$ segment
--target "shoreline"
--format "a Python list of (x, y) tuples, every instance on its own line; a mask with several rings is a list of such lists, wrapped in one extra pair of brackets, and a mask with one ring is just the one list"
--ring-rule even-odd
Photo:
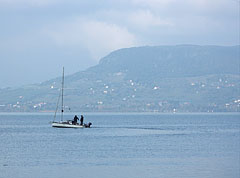
[[(240, 115), (240, 112), (81, 112), (77, 111), (79, 112), (69, 112), (63, 114), (65, 115)], [(54, 112), (0, 112), (0, 115), (54, 115)], [(57, 113), (57, 115), (59, 114), (61, 113)]]

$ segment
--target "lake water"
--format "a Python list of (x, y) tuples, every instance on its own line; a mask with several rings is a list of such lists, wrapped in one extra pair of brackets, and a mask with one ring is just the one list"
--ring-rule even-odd
[[(93, 122), (93, 127), (89, 129), (68, 129), (52, 128), (49, 122), (52, 121), (53, 114), (1, 114), (0, 115), (0, 178), (74, 178), (78, 177), (101, 178), (212, 178), (240, 178), (240, 113), (230, 114), (118, 114), (85, 114), (85, 122)], [(70, 115), (65, 115), (65, 119), (72, 119), (74, 114)]]

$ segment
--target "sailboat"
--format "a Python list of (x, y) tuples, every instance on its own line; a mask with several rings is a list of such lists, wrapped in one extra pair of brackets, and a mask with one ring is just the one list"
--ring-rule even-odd
[[(72, 120), (68, 120), (64, 121), (63, 119), (64, 113), (64, 102), (63, 97), (64, 99), (63, 95), (64, 91), (64, 66), (63, 68), (62, 83), (62, 87), (60, 91), (60, 93), (58, 99), (56, 110), (54, 116), (53, 122), (52, 123), (52, 127), (65, 128), (91, 128), (89, 127), (93, 124), (90, 122), (86, 124), (83, 124), (82, 122), (82, 124), (75, 122)], [(56, 114), (58, 110), (58, 108), (60, 97), (61, 99), (61, 120), (59, 122), (55, 121), (56, 117)]]

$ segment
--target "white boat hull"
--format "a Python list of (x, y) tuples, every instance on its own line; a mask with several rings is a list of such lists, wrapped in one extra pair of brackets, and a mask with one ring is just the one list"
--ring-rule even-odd
[(53, 122), (52, 125), (52, 127), (63, 128), (85, 128), (85, 126), (83, 125), (78, 125), (80, 124), (75, 125), (73, 124), (67, 123)]

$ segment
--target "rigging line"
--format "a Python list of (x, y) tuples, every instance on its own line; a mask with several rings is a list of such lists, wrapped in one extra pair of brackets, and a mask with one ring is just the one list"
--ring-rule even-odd
[(63, 100), (63, 95), (64, 81), (64, 68), (63, 66), (63, 70), (62, 83), (62, 104), (61, 117), (61, 122), (63, 119), (64, 105)]
[(60, 89), (59, 96), (57, 102), (57, 106), (55, 111), (54, 118), (53, 122), (54, 122), (56, 118), (56, 114), (58, 110), (59, 103), (61, 95), (61, 91)]

